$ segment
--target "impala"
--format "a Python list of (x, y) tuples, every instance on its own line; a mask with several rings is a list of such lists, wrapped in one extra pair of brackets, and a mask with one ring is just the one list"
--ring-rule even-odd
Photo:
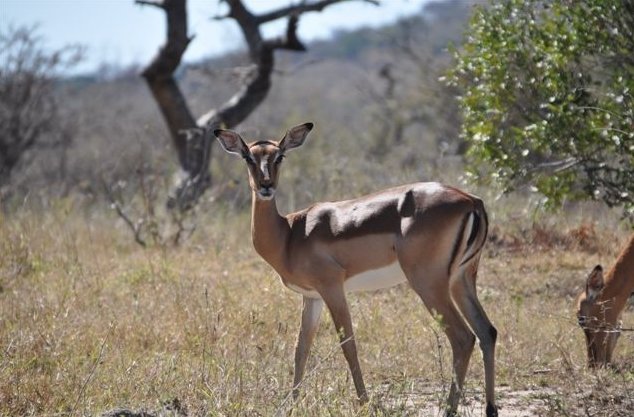
[(593, 269), (587, 278), (584, 291), (580, 294), (577, 300), (577, 316), (579, 324), (585, 333), (589, 367), (604, 366), (611, 362), (613, 350), (620, 335), (620, 317), (628, 298), (634, 291), (634, 233), (610, 270), (604, 276), (602, 266), (598, 265)]
[(454, 416), (477, 334), (484, 357), (487, 410), (487, 417), (497, 416), (494, 394), (494, 353), (497, 332), (489, 320), (476, 295), (476, 273), (488, 226), (486, 213), (481, 199), (457, 189), (436, 183), (416, 183), (388, 189), (347, 201), (317, 203), (306, 209), (282, 217), (278, 212), (275, 199), (281, 163), (287, 152), (303, 144), (314, 124), (306, 123), (290, 129), (280, 141), (264, 140), (246, 144), (239, 134), (229, 130), (218, 129), (214, 132), (224, 150), (243, 158), (247, 164), (252, 197), (252, 239), (256, 252), (275, 269), (285, 286), (303, 296), (301, 323), (295, 351), (293, 395), (297, 399), (309, 352), (324, 305), (330, 311), (360, 402), (368, 402), (368, 397), (357, 355), (356, 343), (346, 293), (353, 291), (371, 291), (389, 287), (407, 281), (430, 311), (441, 316), (453, 352), (453, 378), (446, 408), (446, 414)]

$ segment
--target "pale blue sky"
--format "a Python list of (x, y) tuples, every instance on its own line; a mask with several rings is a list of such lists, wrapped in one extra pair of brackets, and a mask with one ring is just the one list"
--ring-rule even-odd
[[(86, 58), (79, 71), (91, 71), (102, 63), (114, 63), (125, 66), (135, 63), (145, 64), (153, 56), (164, 39), (165, 23), (164, 13), (153, 7), (135, 5), (133, 0), (0, 0), (0, 30), (4, 30), (9, 25), (39, 25), (39, 32), (47, 41), (47, 45), (56, 48), (69, 43), (78, 43), (86, 46)], [(427, 0), (382, 0), (378, 7), (362, 1), (351, 1), (331, 6), (323, 12), (305, 14), (300, 23), (300, 37), (305, 41), (328, 37), (335, 29), (349, 29), (368, 25), (375, 26), (394, 21), (400, 17), (418, 12)], [(189, 32), (196, 35), (185, 55), (185, 60), (190, 61), (240, 47), (243, 41), (237, 26), (232, 21), (213, 21), (209, 18), (222, 13), (225, 7), (216, 0), (188, 0)], [(276, 8), (290, 4), (293, 0), (243, 0), (249, 9), (255, 12)], [(283, 30), (285, 21), (264, 26), (265, 34), (276, 34)]]

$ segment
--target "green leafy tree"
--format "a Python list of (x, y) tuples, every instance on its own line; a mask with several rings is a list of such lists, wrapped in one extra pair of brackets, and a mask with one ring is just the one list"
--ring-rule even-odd
[(457, 62), (447, 78), (449, 84), (463, 89), (459, 99), (463, 110), (462, 136), (470, 143), (471, 174), (483, 179), (493, 179), (509, 190), (529, 185), (543, 194), (547, 205), (557, 206), (566, 200), (597, 199), (609, 205), (622, 207), (626, 216), (634, 217), (634, 0), (505, 0), (486, 7), (476, 7), (463, 48), (455, 53)]

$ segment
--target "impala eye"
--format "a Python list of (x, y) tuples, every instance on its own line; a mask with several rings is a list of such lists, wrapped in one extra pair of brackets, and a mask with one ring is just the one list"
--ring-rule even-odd
[(285, 157), (285, 155), (284, 154), (280, 154), (278, 155), (277, 155), (274, 161), (275, 164), (278, 164), (282, 162)]
[(246, 162), (247, 164), (252, 165), (256, 165), (256, 163), (250, 155), (244, 155), (243, 158)]

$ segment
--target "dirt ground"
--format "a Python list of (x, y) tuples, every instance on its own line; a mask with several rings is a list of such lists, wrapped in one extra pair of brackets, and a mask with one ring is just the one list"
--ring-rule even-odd
[[(564, 416), (629, 417), (634, 416), (634, 396), (626, 397), (608, 392), (609, 388), (604, 392), (599, 392), (591, 387), (586, 387), (575, 393), (562, 393), (552, 388), (535, 386), (522, 389), (513, 389), (508, 386), (496, 386), (496, 399), (500, 416), (509, 417), (535, 417), (542, 416), (555, 417)], [(385, 394), (379, 401), (385, 405), (382, 410), (384, 414), (389, 416), (394, 415), (414, 417), (444, 417), (442, 405), (447, 393), (428, 385), (403, 392), (395, 396), (393, 392)], [(482, 417), (486, 415), (485, 408), (484, 393), (477, 390), (467, 389), (458, 410), (459, 417)], [(566, 407), (562, 407), (562, 402), (566, 402)]]
[[(533, 417), (547, 414), (547, 401), (557, 394), (551, 389), (538, 387), (521, 390), (513, 390), (509, 387), (496, 387), (497, 404), (499, 408), (500, 416), (513, 417)], [(387, 397), (381, 400), (385, 404), (391, 404), (382, 411), (387, 415), (391, 415), (396, 412), (400, 415), (423, 417), (444, 417), (444, 412), (441, 406), (445, 393), (430, 386), (420, 390), (416, 388), (416, 392), (404, 392), (395, 399), (393, 394), (388, 403)], [(467, 391), (464, 398), (459, 407), (459, 415), (467, 417), (485, 416), (485, 404), (482, 392)]]

